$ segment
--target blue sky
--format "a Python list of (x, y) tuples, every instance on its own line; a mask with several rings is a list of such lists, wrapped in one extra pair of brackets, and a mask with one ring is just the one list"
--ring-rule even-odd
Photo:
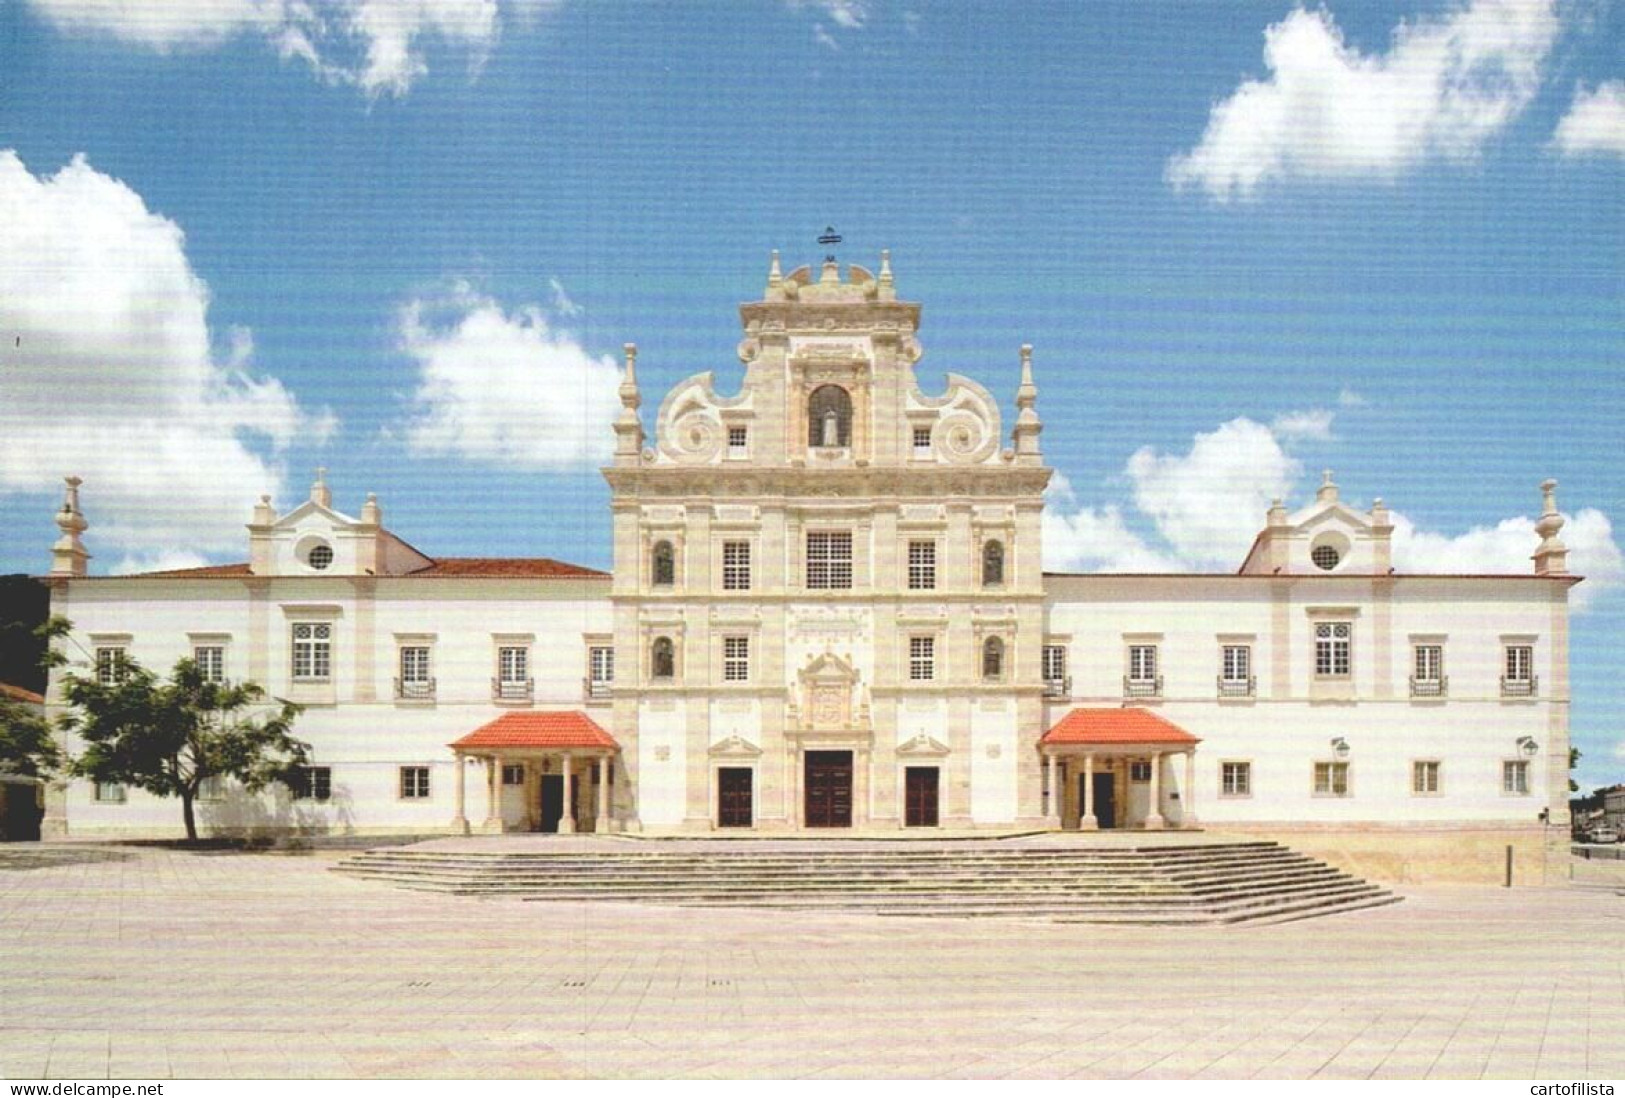
[(1625, 778), (1625, 573), (1614, 528), (1625, 500), (1621, 195), (1625, 171), (1625, 11), (1608, 3), (1440, 2), (983, 5), (845, 0), (680, 5), (492, 0), (198, 0), (108, 6), (85, 0), (0, 0), (0, 572), (44, 570), (62, 474), (80, 474), (98, 571), (241, 558), (247, 510), (262, 491), (287, 506), (325, 463), (342, 509), (377, 491), (390, 527), (433, 555), (544, 555), (607, 566), (606, 411), (623, 342), (638, 342), (647, 421), (667, 385), (705, 368), (736, 384), (737, 302), (759, 295), (771, 247), (791, 266), (816, 260), (825, 223), (843, 232), (842, 259), (871, 266), (890, 247), (901, 295), (924, 303), (922, 383), (964, 371), (1012, 400), (1020, 342), (1033, 342), (1047, 456), (1060, 473), (1046, 551), (1059, 569), (1233, 569), (1274, 493), (1302, 504), (1327, 466), (1356, 503), (1378, 496), (1403, 517), (1401, 562), (1418, 571), (1527, 570), (1540, 479), (1555, 476), (1586, 601), (1575, 621), (1573, 724), (1587, 784)]

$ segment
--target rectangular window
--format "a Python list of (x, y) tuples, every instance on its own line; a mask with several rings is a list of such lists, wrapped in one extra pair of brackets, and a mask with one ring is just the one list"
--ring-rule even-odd
[(928, 454), (932, 447), (932, 430), (928, 427), (914, 427), (912, 433), (913, 448), (918, 453)]
[(1221, 766), (1221, 795), (1227, 797), (1251, 797), (1251, 771), (1250, 762), (1223, 762)]
[(125, 786), (121, 783), (109, 783), (97, 782), (94, 786), (94, 798), (96, 802), (121, 804), (126, 802), (127, 794)]
[(723, 590), (749, 590), (751, 586), (751, 546), (749, 541), (728, 541), (723, 544)]
[(909, 638), (909, 677), (911, 681), (930, 681), (934, 679), (934, 646), (935, 638), (931, 636), (915, 636)]
[(525, 781), (525, 764), (504, 764), (503, 768), (502, 783), (506, 786), (522, 786)]
[(399, 768), (400, 782), (400, 798), (405, 799), (427, 799), (430, 795), (430, 772), (427, 766), (404, 766)]
[(815, 590), (830, 589), (851, 589), (853, 573), (852, 562), (853, 558), (852, 535), (850, 531), (808, 531), (806, 538), (806, 588)]
[(913, 590), (931, 590), (936, 588), (936, 544), (932, 541), (910, 541), (908, 547), (908, 589)]
[(742, 636), (731, 636), (723, 638), (723, 679), (728, 682), (744, 682), (749, 680), (749, 638)]
[(1351, 647), (1352, 625), (1347, 622), (1318, 622), (1315, 626), (1315, 676), (1322, 678), (1344, 678), (1349, 676), (1351, 671)]
[(400, 648), (400, 677), (404, 686), (420, 686), (427, 685), (430, 679), (430, 649), (425, 646), (412, 646)]
[(200, 782), (197, 794), (197, 800), (201, 802), (218, 802), (224, 799), (224, 780), (222, 776), (214, 775), (205, 778)]
[(204, 682), (218, 684), (224, 682), (224, 650), (223, 646), (209, 645), (207, 646), (194, 646), (193, 651), (193, 660)]
[(298, 768), (293, 775), (290, 788), (295, 799), (305, 800), (328, 801), (331, 797), (331, 768), (323, 766)]
[(1529, 781), (1529, 763), (1524, 760), (1511, 760), (1503, 762), (1503, 793), (1515, 795), (1526, 795), (1530, 792)]
[(1042, 654), (1042, 665), (1045, 693), (1050, 696), (1064, 696), (1069, 693), (1067, 686), (1067, 648), (1063, 645), (1045, 645)]
[(1250, 647), (1245, 645), (1226, 645), (1222, 647), (1221, 660), (1221, 672), (1223, 680), (1228, 683), (1245, 683), (1251, 675)]
[(499, 681), (504, 685), (524, 685), (528, 679), (528, 648), (517, 646), (499, 647), (498, 657)]
[(1220, 697), (1251, 697), (1255, 692), (1255, 680), (1251, 671), (1251, 646), (1243, 644), (1226, 644), (1221, 646), (1221, 663), (1218, 684)]
[(1502, 695), (1523, 696), (1531, 696), (1535, 693), (1536, 679), (1533, 670), (1533, 645), (1507, 645), (1504, 650), (1504, 674), (1502, 680)]
[(1326, 796), (1347, 796), (1349, 792), (1349, 764), (1344, 762), (1316, 762), (1314, 766), (1314, 794)]
[(745, 456), (748, 448), (748, 429), (743, 426), (729, 426), (728, 431), (728, 443), (730, 456), (737, 457)]
[(596, 698), (609, 697), (614, 679), (614, 648), (610, 646), (593, 646), (588, 649), (589, 667), (588, 693), (590, 697)]
[(1145, 683), (1154, 681), (1157, 673), (1157, 645), (1134, 645), (1129, 647), (1129, 679), (1137, 683)]
[(113, 685), (123, 680), (124, 672), (120, 665), (125, 657), (125, 649), (121, 647), (97, 647), (95, 651), (96, 677), (98, 683), (105, 686)]
[(1151, 768), (1152, 764), (1148, 761), (1135, 760), (1130, 762), (1130, 781), (1136, 783), (1148, 783), (1151, 779)]
[(331, 678), (330, 654), (331, 650), (332, 626), (328, 623), (295, 623), (292, 627), (293, 648), (292, 653), (293, 678), (297, 681), (324, 682)]
[(1440, 762), (1436, 760), (1418, 760), (1413, 763), (1413, 794), (1436, 794), (1440, 792)]
[(1445, 678), (1443, 672), (1443, 645), (1429, 643), (1413, 645), (1412, 675), (1410, 681), (1412, 697), (1442, 697), (1445, 692)]

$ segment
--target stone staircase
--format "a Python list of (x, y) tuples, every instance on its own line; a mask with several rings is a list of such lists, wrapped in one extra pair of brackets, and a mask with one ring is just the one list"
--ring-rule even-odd
[(751, 849), (753, 844), (689, 843), (672, 850), (653, 845), (606, 843), (603, 849), (580, 851), (477, 852), (420, 848), (384, 848), (365, 852), (335, 865), (336, 872), (418, 890), (550, 902), (623, 902), (713, 908), (764, 908), (902, 916), (1035, 917), (1067, 922), (1181, 925), (1296, 920), (1394, 903), (1401, 897), (1273, 842), (1073, 846), (986, 842), (841, 849), (836, 844), (808, 843), (805, 849)]

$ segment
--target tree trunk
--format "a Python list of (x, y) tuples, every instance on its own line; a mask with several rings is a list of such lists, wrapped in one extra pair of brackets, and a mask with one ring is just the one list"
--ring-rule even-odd
[(197, 834), (194, 810), (194, 801), (192, 795), (184, 790), (181, 794), (183, 805), (183, 817), (188, 842), (194, 844), (197, 840)]

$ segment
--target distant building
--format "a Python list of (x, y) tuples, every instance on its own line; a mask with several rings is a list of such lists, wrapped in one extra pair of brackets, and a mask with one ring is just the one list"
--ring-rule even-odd
[[(1235, 575), (1084, 575), (1043, 573), (1040, 519), (1046, 482), (1031, 348), (1021, 347), (1010, 433), (990, 390), (958, 373), (936, 394), (918, 384), (920, 305), (898, 300), (891, 267), (781, 271), (775, 254), (762, 299), (741, 306), (743, 387), (724, 396), (706, 371), (673, 387), (644, 434), (634, 348), (628, 345), (610, 484), (615, 549), (612, 575), (547, 560), (435, 559), (386, 529), (373, 496), (355, 517), (335, 510), (324, 476), (301, 505), (279, 516), (265, 498), (254, 509), (245, 564), (123, 577), (87, 577), (76, 481), (70, 481), (51, 575), (52, 611), (74, 621), (78, 674), (113, 674), (116, 651), (160, 670), (189, 654), (211, 675), (252, 679), (308, 708), (296, 729), (316, 750), (301, 788), (257, 798), (218, 788), (200, 816), (211, 829), (745, 831), (824, 834), (905, 829), (1225, 829), (1277, 833), (1376, 875), (1450, 874), (1509, 843), (1538, 859), (1549, 819), (1567, 837), (1568, 575), (1552, 483), (1548, 481), (1529, 575), (1396, 575), (1388, 510), (1347, 505), (1328, 472), (1312, 503), (1291, 514), (1277, 502)], [(137, 793), (76, 783), (54, 800), (48, 830), (91, 835), (176, 830), (178, 810)]]

